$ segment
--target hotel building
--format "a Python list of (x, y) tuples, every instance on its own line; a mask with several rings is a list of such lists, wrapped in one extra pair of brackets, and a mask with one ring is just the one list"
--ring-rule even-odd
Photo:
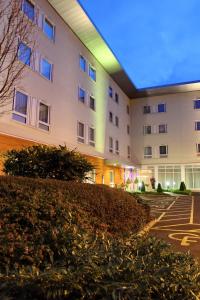
[(137, 90), (113, 53), (80, 5), (76, 0), (24, 0), (22, 10), (37, 25), (37, 34), (36, 47), (31, 57), (31, 49), (27, 47), (24, 41), (20, 41), (19, 60), (27, 65), (20, 83), (15, 88), (14, 97), (10, 102), (7, 113), (2, 114), (0, 121), (0, 151), (3, 152), (9, 149), (22, 147), (39, 143), (49, 145), (65, 145), (71, 149), (76, 149), (95, 165), (95, 171), (91, 175), (94, 182), (117, 186), (128, 182), (134, 182), (136, 178), (150, 185), (150, 178), (153, 177), (165, 187), (178, 187), (181, 181), (185, 181), (188, 188), (195, 189), (200, 189), (200, 87), (198, 83), (186, 84), (153, 89)]

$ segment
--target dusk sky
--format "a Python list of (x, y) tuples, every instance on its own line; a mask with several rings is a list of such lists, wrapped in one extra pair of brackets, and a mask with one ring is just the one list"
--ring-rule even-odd
[(91, 0), (80, 0), (80, 2), (111, 48), (131, 79), (138, 88), (150, 87), (176, 83), (200, 80), (200, 23), (199, 19), (200, 5), (200, 0), (126, 0), (122, 1), (106, 0), (97, 1)]

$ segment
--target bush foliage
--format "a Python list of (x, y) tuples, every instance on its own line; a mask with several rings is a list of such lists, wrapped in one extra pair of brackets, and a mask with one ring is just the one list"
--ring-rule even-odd
[(179, 190), (182, 191), (186, 191), (186, 186), (184, 182), (183, 181), (180, 183), (180, 187)]
[(162, 187), (160, 183), (158, 183), (157, 190), (158, 193), (162, 193), (163, 191)]
[(4, 168), (4, 172), (9, 175), (18, 176), (30, 177), (35, 178), (47, 178), (70, 181), (69, 180), (83, 181), (89, 171), (92, 171), (94, 167), (82, 156), (77, 152), (73, 150), (69, 150), (64, 146), (54, 147), (48, 146), (38, 145), (20, 149), (22, 150), (11, 150), (6, 153), (5, 157)]
[(102, 186), (51, 180), (29, 179), (13, 177), (0, 177), (0, 300), (11, 300), (72, 300), (85, 299), (90, 300), (167, 299), (197, 299), (200, 287), (200, 269), (190, 255), (172, 253), (166, 243), (150, 238), (137, 238), (132, 234), (124, 237), (122, 233), (137, 231), (143, 222), (147, 221), (148, 211), (138, 204), (133, 197), (124, 192)]

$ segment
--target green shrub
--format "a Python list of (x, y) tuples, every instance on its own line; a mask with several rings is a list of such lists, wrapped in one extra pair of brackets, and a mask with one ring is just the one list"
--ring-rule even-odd
[(157, 190), (158, 193), (162, 193), (163, 191), (162, 187), (160, 183), (158, 183)]
[(178, 190), (182, 191), (186, 191), (186, 186), (184, 182), (182, 181), (180, 184), (180, 189)]
[(191, 195), (192, 194), (191, 190), (183, 190), (185, 191), (177, 190), (172, 190), (173, 193), (183, 195)]
[(144, 182), (142, 180), (141, 191), (141, 192), (145, 192), (146, 190)]
[(37, 146), (33, 146), (21, 149), (22, 150), (11, 150), (7, 152), (5, 156), (6, 158), (4, 164), (4, 172), (9, 175), (18, 176), (30, 177), (35, 178), (47, 178), (70, 181), (71, 180), (83, 181), (89, 171), (92, 171), (94, 167), (83, 157), (77, 152), (68, 150), (65, 146), (54, 147), (39, 145)]

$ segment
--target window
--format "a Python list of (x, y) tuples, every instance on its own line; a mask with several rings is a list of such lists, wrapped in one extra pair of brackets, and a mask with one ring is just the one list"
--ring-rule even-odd
[(86, 72), (86, 60), (81, 54), (79, 58), (79, 63), (80, 69), (84, 72)]
[(13, 104), (13, 108), (12, 119), (13, 119), (19, 122), (26, 124), (27, 122), (27, 114), (28, 100), (28, 96), (25, 94), (18, 91), (16, 91), (14, 100)]
[(111, 170), (109, 172), (110, 186), (113, 187), (114, 187), (115, 183), (114, 182), (114, 172), (115, 171)]
[(109, 86), (108, 93), (111, 98), (113, 97), (113, 90), (111, 86)]
[(18, 49), (18, 57), (20, 61), (29, 66), (30, 66), (31, 62), (31, 48), (27, 46), (27, 45), (22, 42), (20, 42)]
[(85, 127), (83, 123), (79, 122), (78, 121), (77, 132), (77, 138), (78, 142), (83, 143), (85, 142)]
[(42, 58), (41, 61), (40, 68), (40, 72), (43, 76), (49, 80), (52, 80), (52, 64), (49, 63), (46, 59)]
[(44, 130), (49, 131), (50, 125), (50, 111), (49, 106), (45, 104), (40, 102), (39, 107), (39, 128), (43, 129)]
[(130, 159), (131, 157), (131, 151), (130, 146), (127, 146), (127, 158)]
[(144, 158), (152, 158), (152, 147), (150, 146), (148, 146), (144, 148)]
[(167, 133), (167, 124), (160, 124), (158, 128), (159, 129), (159, 133)]
[(198, 122), (195, 122), (195, 129), (196, 131), (200, 131), (200, 121), (196, 121)]
[(160, 145), (162, 146), (159, 146), (160, 157), (167, 157), (168, 155), (168, 146), (164, 145)]
[(47, 18), (44, 19), (43, 30), (45, 34), (50, 40), (54, 40), (54, 34), (55, 32), (54, 27), (49, 21)]
[(115, 142), (115, 152), (118, 156), (119, 154), (119, 141), (117, 139)]
[(115, 94), (115, 101), (118, 105), (119, 101), (119, 96), (116, 92)]
[(91, 127), (89, 127), (89, 145), (93, 146), (94, 148), (95, 146), (95, 129)]
[(92, 96), (90, 96), (90, 101), (89, 105), (91, 109), (95, 111), (95, 98)]
[(119, 127), (119, 119), (116, 115), (115, 117), (115, 123), (116, 127)]
[(111, 112), (109, 112), (109, 120), (112, 124), (113, 120), (113, 113)]
[(194, 109), (200, 109), (200, 99), (196, 99), (198, 100), (194, 100)]
[(79, 87), (78, 97), (79, 101), (83, 103), (85, 103), (85, 101), (86, 93), (84, 89), (80, 88)]
[(113, 138), (111, 137), (109, 137), (109, 152), (112, 153), (113, 153)]
[(200, 154), (200, 143), (196, 144), (196, 151), (199, 156)]
[(144, 125), (143, 130), (144, 135), (147, 135), (152, 133), (151, 126), (152, 125)]
[(35, 8), (31, 1), (27, 0), (24, 0), (23, 2), (22, 9), (24, 13), (30, 20), (34, 21), (35, 15)]
[(158, 113), (166, 112), (166, 104), (158, 104)]
[(89, 69), (89, 74), (90, 78), (94, 81), (96, 81), (96, 71), (90, 64)]
[(131, 126), (127, 125), (127, 132), (128, 136), (130, 133), (130, 127)]
[(151, 113), (151, 107), (146, 105), (146, 106), (143, 107), (143, 112), (144, 114), (148, 114)]
[(126, 107), (127, 114), (129, 115), (130, 113), (130, 108), (128, 104)]

